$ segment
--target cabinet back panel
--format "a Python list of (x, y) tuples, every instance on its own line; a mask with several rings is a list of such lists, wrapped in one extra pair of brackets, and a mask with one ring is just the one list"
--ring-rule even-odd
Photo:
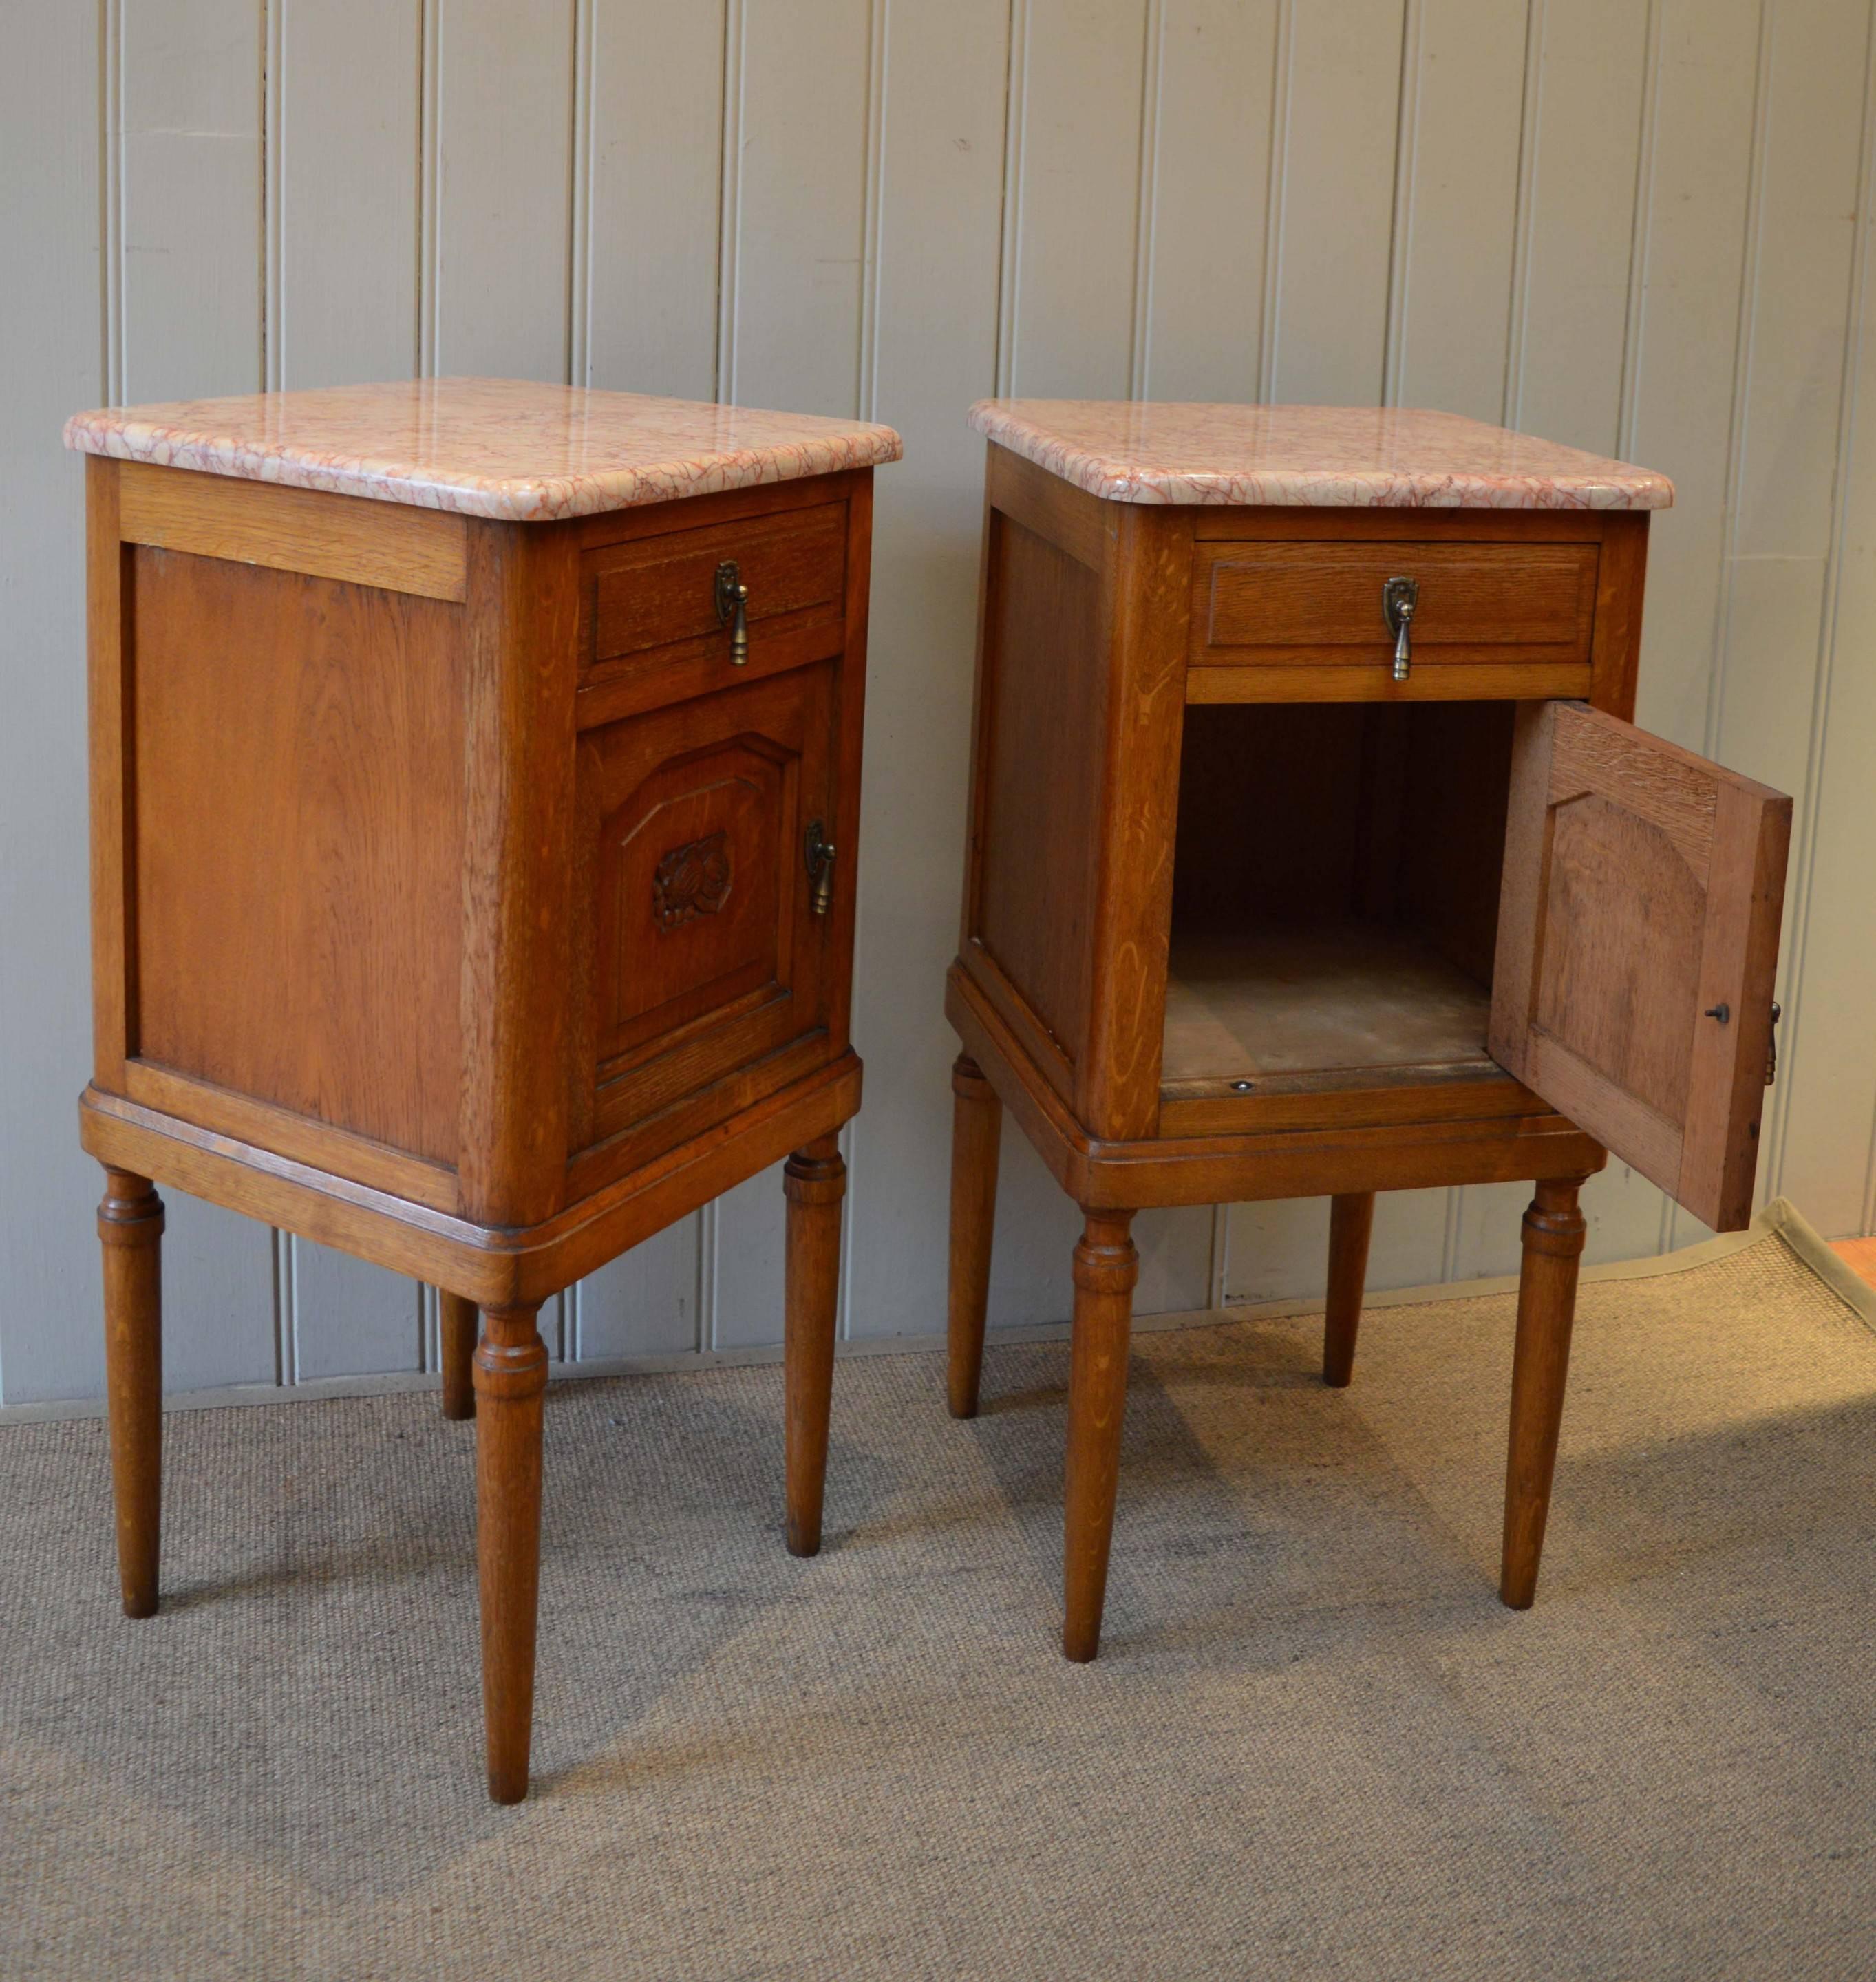
[(179, 552), (140, 547), (127, 553), (134, 786), (132, 1051), (145, 1059), (439, 1163), (456, 1162), (461, 1071), (460, 978), (463, 817), (462, 609), (430, 599)]
[(980, 746), (981, 788), (970, 929), (1071, 1062), (1078, 1053), (1087, 1017), (1088, 933), (1092, 910), (1096, 809), (1100, 801), (1103, 687), (1098, 645), (1096, 573), (1008, 517), (994, 514)]

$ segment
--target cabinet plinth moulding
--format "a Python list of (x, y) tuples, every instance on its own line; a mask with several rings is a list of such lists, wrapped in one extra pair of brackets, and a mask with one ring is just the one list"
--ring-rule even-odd
[(1769, 1045), (1791, 801), (1632, 726), (1649, 512), (1673, 499), (1661, 475), (1450, 415), (1360, 409), (998, 400), (973, 409), (989, 451), (970, 828), (961, 935), (946, 1008), (959, 1039), (951, 1197), (950, 1409), (976, 1410), (993, 1222), (998, 1120), (1007, 1108), (1086, 1220), (1077, 1248), (1067, 1451), (1064, 1650), (1077, 1660), (1097, 1653), (1119, 1473), (1134, 1257), (1128, 1223), (1142, 1208), (1320, 1195), (1334, 1199), (1323, 1373), (1337, 1387), (1352, 1380), (1375, 1192), (1529, 1179), (1507, 1474), (1501, 1596), (1515, 1608), (1533, 1600), (1557, 1446), (1583, 1223), (1577, 1190), (1613, 1152), (1716, 1229), (1748, 1222)]
[[(101, 1161), (111, 1417), (124, 1607), (142, 1617), (158, 1605), (161, 1186), (199, 1196), (438, 1286), (445, 1415), (476, 1421), (489, 1790), (500, 1801), (526, 1793), (532, 1709), (546, 1356), (535, 1318), (553, 1293), (790, 1153), (786, 1538), (798, 1553), (819, 1544), (841, 1208), (834, 1135), (860, 1106), (860, 1066), (849, 1043), (854, 863), (810, 876), (800, 849), (816, 823), (846, 853), (857, 844), (873, 467), (900, 454), (890, 429), (852, 422), (502, 381), (459, 379), (119, 409), (76, 416), (66, 438), (87, 459), (95, 1069), (79, 1110), (84, 1146)], [(719, 569), (738, 572), (734, 612), (720, 612)]]

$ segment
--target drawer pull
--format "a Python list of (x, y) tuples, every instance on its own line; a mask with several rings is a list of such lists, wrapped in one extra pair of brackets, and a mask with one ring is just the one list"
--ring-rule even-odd
[(1417, 602), (1417, 581), (1411, 577), (1394, 576), (1384, 580), (1383, 591), (1384, 621), (1396, 637), (1391, 676), (1396, 682), (1405, 682), (1409, 677), (1411, 663), (1410, 626)]
[(809, 824), (805, 835), (804, 860), (809, 885), (809, 912), (818, 916), (826, 916), (831, 905), (836, 847), (824, 835), (824, 822), (817, 818)]
[(715, 606), (719, 624), (729, 623), (731, 627), (729, 658), (732, 666), (742, 666), (747, 662), (749, 651), (747, 615), (748, 586), (740, 580), (739, 566), (736, 560), (724, 560), (718, 565), (715, 575)]

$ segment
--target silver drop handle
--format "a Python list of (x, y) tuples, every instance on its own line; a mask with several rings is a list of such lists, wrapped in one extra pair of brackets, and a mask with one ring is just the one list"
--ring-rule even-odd
[(1410, 675), (1411, 656), (1410, 624), (1417, 605), (1417, 581), (1411, 577), (1396, 576), (1384, 580), (1383, 599), (1384, 621), (1395, 636), (1391, 677), (1397, 682), (1406, 682)]

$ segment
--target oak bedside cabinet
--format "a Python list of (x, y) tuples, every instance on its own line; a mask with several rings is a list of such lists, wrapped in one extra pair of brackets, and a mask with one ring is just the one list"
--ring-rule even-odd
[(1447, 415), (1327, 409), (1006, 401), (973, 410), (990, 442), (973, 788), (960, 954), (950, 975), (946, 1009), (964, 1049), (954, 1070), (949, 1403), (965, 1417), (977, 1403), (1001, 1115), (1007, 1106), (1086, 1220), (1077, 1248), (1067, 1439), (1064, 1651), (1083, 1661), (1097, 1650), (1115, 1502), (1136, 1256), (1129, 1226), (1141, 1207), (1317, 1195), (1333, 1198), (1324, 1376), (1350, 1380), (1375, 1191), (1530, 1179), (1515, 1350), (1500, 1596), (1515, 1608), (1532, 1601), (1554, 1470), (1584, 1226), (1577, 1187), (1613, 1151), (1715, 1228), (1747, 1222), (1771, 1026), (1791, 801), (1631, 726), (1649, 516), (1673, 494), (1661, 475)]
[(438, 1286), (446, 1413), (476, 1418), (479, 1547), (489, 1787), (500, 1802), (526, 1794), (532, 1699), (546, 1353), (536, 1323), (543, 1300), (732, 1186), (786, 1156), (786, 1539), (798, 1555), (819, 1547), (844, 1167), (834, 1136), (860, 1102), (849, 1016), (873, 466), (900, 452), (890, 429), (846, 422), (498, 380), (448, 379), (150, 406), (82, 415), (65, 431), (87, 462), (95, 1073), (81, 1103), (82, 1140), (108, 1176), (102, 1210), (111, 1434), (124, 1609), (145, 1617), (158, 1603), (162, 1183)]

